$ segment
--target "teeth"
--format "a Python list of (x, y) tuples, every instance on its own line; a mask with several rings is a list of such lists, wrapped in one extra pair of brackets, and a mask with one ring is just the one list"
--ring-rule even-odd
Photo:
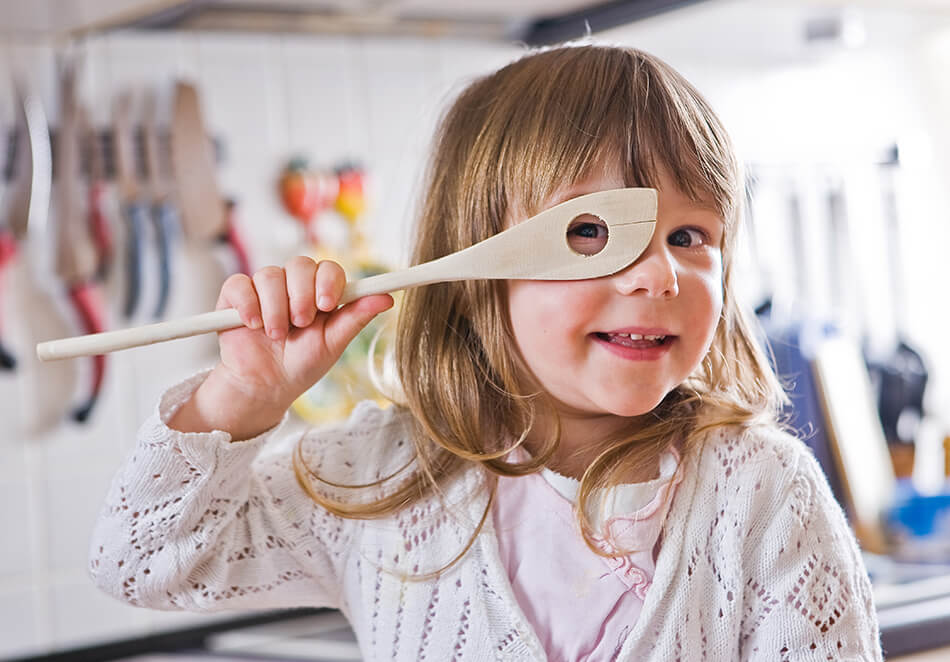
[(630, 334), (624, 334), (620, 333), (613, 335), (627, 337), (633, 340), (644, 340), (657, 341), (661, 340), (666, 337), (662, 335), (644, 335), (632, 333)]

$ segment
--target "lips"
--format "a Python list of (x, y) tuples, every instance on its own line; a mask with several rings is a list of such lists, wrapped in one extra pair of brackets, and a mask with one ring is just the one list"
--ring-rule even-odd
[(664, 355), (668, 350), (677, 337), (666, 329), (660, 328), (637, 328), (633, 329), (622, 329), (593, 333), (592, 335), (596, 342), (612, 353), (623, 358), (641, 360), (654, 360)]

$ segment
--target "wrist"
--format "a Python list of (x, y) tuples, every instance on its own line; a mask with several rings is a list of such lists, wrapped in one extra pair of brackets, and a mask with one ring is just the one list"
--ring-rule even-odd
[(289, 405), (260, 397), (241, 384), (233, 381), (220, 364), (207, 377), (191, 396), (168, 421), (168, 427), (183, 432), (207, 432), (219, 430), (229, 433), (234, 441), (250, 439), (277, 425), (282, 419)]

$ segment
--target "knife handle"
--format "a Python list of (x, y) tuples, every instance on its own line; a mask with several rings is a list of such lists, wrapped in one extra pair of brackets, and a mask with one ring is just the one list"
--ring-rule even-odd
[[(2, 293), (3, 287), (3, 283), (2, 276), (8, 265), (14, 258), (16, 251), (16, 243), (12, 236), (8, 233), (0, 229), (0, 293)], [(5, 370), (13, 370), (16, 366), (16, 360), (13, 354), (8, 351), (4, 345), (0, 341), (0, 369)], [(2, 307), (0, 307), (0, 313), (2, 313)]]
[(89, 228), (95, 245), (98, 258), (98, 264), (96, 274), (97, 280), (105, 280), (108, 275), (112, 262), (114, 250), (112, 232), (108, 219), (103, 209), (103, 199), (105, 192), (105, 184), (100, 181), (95, 181), (89, 187)]
[[(105, 328), (103, 311), (104, 307), (98, 287), (91, 281), (75, 285), (70, 288), (69, 295), (81, 321), (84, 333), (89, 334), (101, 333)], [(93, 369), (91, 386), (86, 398), (72, 413), (73, 419), (80, 423), (87, 421), (98, 400), (104, 378), (106, 357), (101, 354), (92, 356)]]
[(227, 200), (225, 204), (225, 237), (235, 255), (238, 265), (238, 271), (251, 277), (252, 273), (246, 241), (236, 222), (236, 202), (233, 200)]
[(177, 221), (175, 207), (167, 200), (154, 205), (152, 217), (158, 248), (159, 275), (160, 279), (158, 298), (153, 315), (154, 319), (159, 320), (163, 318), (167, 305), (170, 291), (171, 277), (171, 256), (173, 235)]
[(136, 200), (127, 205), (125, 214), (127, 222), (126, 253), (126, 295), (123, 307), (123, 315), (127, 320), (133, 316), (137, 307), (141, 291), (142, 261), (145, 228), (148, 218), (148, 211), (147, 206)]

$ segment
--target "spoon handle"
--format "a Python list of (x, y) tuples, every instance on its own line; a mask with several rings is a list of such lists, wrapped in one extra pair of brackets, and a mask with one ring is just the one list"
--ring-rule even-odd
[[(47, 361), (96, 355), (208, 333), (229, 330), (243, 325), (236, 309), (223, 309), (174, 320), (136, 327), (50, 341), (39, 343), (36, 348), (38, 358), (42, 361)], [(426, 264), (350, 282), (346, 285), (340, 304), (345, 304), (367, 295), (386, 293), (405, 288), (439, 281), (459, 278), (442, 269), (432, 269)]]
[(461, 280), (477, 277), (482, 278), (493, 278), (488, 274), (477, 275), (469, 266), (466, 254), (474, 247), (421, 264), (352, 281), (347, 282), (340, 300), (341, 306), (362, 297), (377, 294), (383, 294), (434, 283)]
[(143, 326), (44, 342), (37, 345), (36, 350), (38, 358), (42, 361), (47, 361), (97, 355), (206, 333), (222, 331), (242, 326), (238, 311), (234, 309), (225, 309)]

